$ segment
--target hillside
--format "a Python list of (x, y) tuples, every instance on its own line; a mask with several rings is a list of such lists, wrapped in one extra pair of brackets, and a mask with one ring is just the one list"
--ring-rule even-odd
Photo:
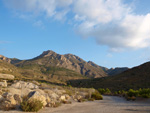
[[(75, 79), (87, 78), (82, 75), (75, 72), (74, 71), (63, 68), (55, 67), (51, 67), (47, 68), (46, 66), (34, 65), (35, 64), (31, 65), (27, 65), (22, 67), (18, 67), (10, 63), (14, 62), (12, 63), (25, 62), (17, 59), (11, 59), (1, 55), (0, 58), (0, 75), (1, 73), (4, 74), (10, 74), (14, 75), (16, 79), (26, 79), (31, 80), (31, 79), (43, 81), (44, 79), (44, 81), (48, 81), (52, 83), (62, 83), (60, 82), (64, 83), (66, 80)], [(51, 71), (52, 75), (47, 74), (50, 73)], [(51, 68), (51, 70), (48, 69)]]
[(18, 76), (21, 76), (20, 71), (18, 68), (11, 64), (7, 62), (0, 59), (0, 73), (5, 74), (10, 74)]
[(72, 86), (81, 87), (86, 87), (103, 88), (108, 88), (112, 90), (123, 90), (121, 89), (127, 90), (131, 88), (135, 89), (144, 88), (150, 88), (150, 62), (148, 62), (146, 63), (141, 65), (128, 70), (120, 74), (114, 76), (110, 76), (106, 77), (93, 79), (89, 80), (85, 79), (85, 80), (68, 81), (68, 84), (71, 84)]
[(121, 67), (113, 68), (108, 69), (108, 68), (100, 66), (91, 61), (88, 61), (89, 64), (98, 69), (102, 71), (103, 70), (107, 75), (111, 75), (110, 76), (119, 74), (129, 69), (130, 68), (125, 67)]
[[(45, 51), (40, 55), (39, 56), (29, 60), (22, 60), (24, 61), (15, 60), (11, 59), (11, 63), (17, 66), (22, 68), (36, 70), (36, 71), (40, 70), (41, 72), (45, 74), (50, 74), (48, 75), (53, 76), (55, 71), (55, 75), (56, 75), (57, 71), (60, 75), (64, 69), (65, 70), (69, 72), (69, 70), (76, 73), (73, 74), (84, 75), (85, 77), (94, 78), (95, 78), (107, 76), (107, 74), (99, 67), (95, 67), (89, 63), (80, 58), (80, 57), (70, 54), (61, 55), (49, 50), (47, 51)], [(70, 76), (72, 74), (70, 73), (65, 73)], [(61, 72), (58, 72), (59, 71)]]
[(120, 68), (118, 67), (116, 68), (112, 68), (105, 70), (106, 73), (111, 76), (114, 75), (120, 74), (121, 73), (129, 69), (130, 68), (124, 67)]

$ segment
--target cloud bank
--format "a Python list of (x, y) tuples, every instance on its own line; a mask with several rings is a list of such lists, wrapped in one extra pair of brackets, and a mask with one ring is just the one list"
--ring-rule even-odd
[[(105, 45), (109, 47), (112, 51), (121, 51), (127, 49), (135, 49), (146, 48), (150, 46), (150, 13), (145, 15), (141, 15), (135, 14), (131, 6), (128, 4), (123, 3), (123, 0), (68, 0), (3, 0), (7, 7), (12, 9), (20, 13), (20, 14), (25, 13), (29, 13), (33, 15), (44, 16), (48, 18), (52, 18), (56, 20), (62, 20), (71, 21), (75, 24), (73, 24), (76, 28), (78, 34), (83, 37), (86, 38), (90, 37), (95, 38), (97, 44), (101, 45)], [(72, 16), (68, 15), (71, 14)]]

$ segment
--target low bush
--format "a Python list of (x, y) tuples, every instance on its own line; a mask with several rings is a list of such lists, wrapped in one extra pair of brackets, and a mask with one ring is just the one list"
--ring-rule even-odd
[(139, 89), (139, 96), (145, 98), (150, 98), (150, 89), (148, 88), (146, 89)]
[(131, 89), (127, 92), (127, 96), (132, 97), (134, 96), (135, 97), (139, 96), (138, 95), (138, 90), (135, 90)]
[(22, 104), (21, 102), (21, 109), (26, 112), (36, 112), (40, 110), (41, 108), (42, 110), (43, 104), (41, 101), (35, 99), (35, 100), (30, 101), (26, 100), (23, 100)]
[(107, 89), (101, 88), (98, 89), (98, 90), (100, 94), (110, 95), (111, 93), (110, 89), (106, 88)]
[(101, 94), (97, 91), (96, 90), (93, 94), (92, 92), (91, 98), (95, 99), (96, 100), (102, 100), (103, 98)]

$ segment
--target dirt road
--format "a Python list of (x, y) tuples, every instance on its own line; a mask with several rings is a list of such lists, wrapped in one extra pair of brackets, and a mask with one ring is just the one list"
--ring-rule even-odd
[[(75, 103), (63, 105), (57, 108), (46, 108), (38, 112), (41, 113), (150, 113), (150, 102), (149, 100), (135, 101), (127, 101), (123, 98), (122, 97), (108, 96), (104, 96), (104, 100), (98, 101), (87, 102), (79, 103), (75, 102)], [(24, 112), (16, 111), (10, 111), (8, 112), (0, 111), (0, 113), (22, 113)]]

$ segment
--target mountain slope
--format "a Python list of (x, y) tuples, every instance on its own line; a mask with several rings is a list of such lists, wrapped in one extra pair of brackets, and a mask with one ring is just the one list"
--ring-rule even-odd
[(130, 68), (124, 67), (120, 68), (118, 67), (116, 68), (107, 69), (105, 72), (109, 75), (110, 75), (110, 76), (119, 74), (129, 69)]
[(114, 76), (110, 76), (102, 78), (98, 78), (89, 80), (85, 80), (71, 81), (67, 82), (73, 86), (83, 87), (87, 87), (102, 88), (110, 88), (112, 90), (123, 90), (121, 89), (127, 90), (131, 88), (135, 89), (144, 88), (150, 88), (150, 62), (148, 62), (146, 63), (141, 65), (128, 70), (120, 74)]
[[(30, 68), (38, 67), (39, 69), (40, 70), (45, 71), (45, 72), (49, 70), (53, 71), (53, 68), (60, 68), (64, 69), (71, 70), (79, 74), (83, 75), (87, 77), (94, 78), (107, 76), (107, 74), (99, 67), (97, 68), (77, 56), (70, 54), (61, 55), (49, 50), (48, 51), (44, 51), (41, 55), (30, 60), (26, 60), (17, 62), (14, 62), (13, 58), (11, 62), (15, 65), (19, 67)], [(48, 74), (51, 74), (52, 76), (52, 72)]]
[(110, 76), (119, 74), (129, 69), (130, 68), (124, 67), (119, 68), (121, 67), (114, 68), (111, 68), (109, 69), (105, 67), (100, 66), (91, 61), (88, 61), (88, 63), (101, 71), (103, 70), (106, 74), (107, 72), (107, 75), (111, 75)]

